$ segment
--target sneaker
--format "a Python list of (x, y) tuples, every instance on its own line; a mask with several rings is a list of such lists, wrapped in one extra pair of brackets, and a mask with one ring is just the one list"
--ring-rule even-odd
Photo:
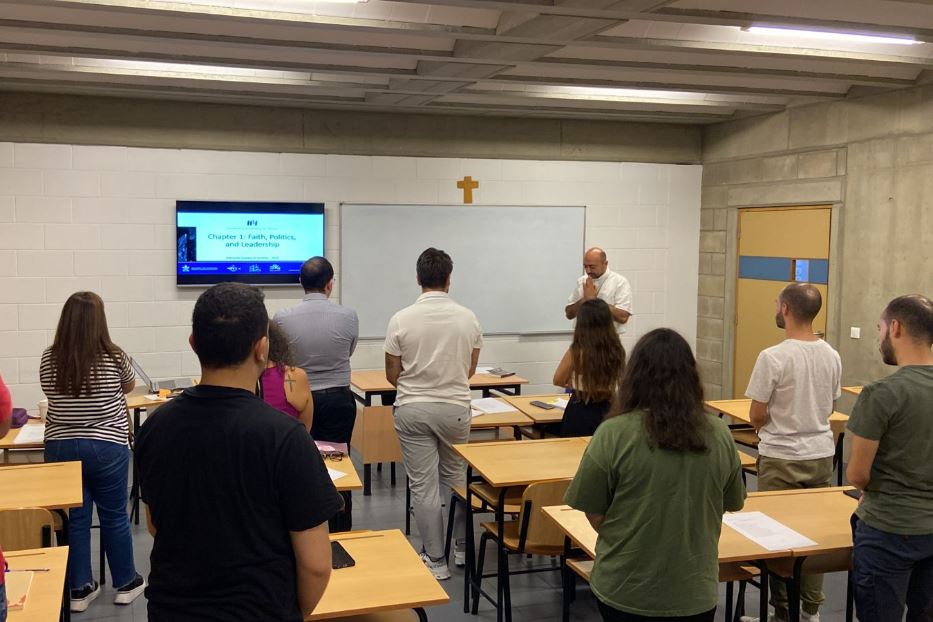
[(146, 584), (142, 576), (137, 573), (134, 579), (128, 584), (118, 589), (113, 602), (118, 605), (127, 605), (132, 603), (136, 598), (142, 594), (146, 586)]
[(460, 567), (465, 567), (465, 539), (459, 539), (455, 542), (454, 559), (455, 566)]
[(99, 583), (95, 581), (80, 589), (70, 590), (70, 612), (82, 612), (86, 611), (91, 602), (98, 597), (101, 591)]
[(445, 560), (433, 561), (430, 558), (426, 553), (422, 553), (421, 558), (423, 562), (428, 569), (437, 580), (445, 580), (450, 578), (451, 576), (448, 566)]
[[(788, 622), (786, 618), (780, 617), (774, 614), (775, 613), (770, 613), (768, 617), (768, 622)], [(740, 618), (740, 622), (759, 622), (760, 618), (756, 617), (747, 616), (743, 616)], [(802, 617), (807, 614), (801, 613), (801, 622), (805, 622), (806, 618)], [(818, 614), (815, 622), (819, 622)]]

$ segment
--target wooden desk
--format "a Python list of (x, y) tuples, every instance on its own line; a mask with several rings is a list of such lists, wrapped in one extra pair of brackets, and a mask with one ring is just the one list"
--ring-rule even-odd
[(856, 396), (860, 395), (862, 391), (863, 386), (849, 386), (847, 387), (842, 387), (842, 391)]
[[(721, 416), (726, 415), (750, 425), (750, 408), (752, 399), (734, 399), (732, 400), (714, 400), (703, 403), (708, 410)], [(837, 471), (837, 484), (841, 486), (843, 482), (843, 444), (846, 426), (850, 417), (846, 414), (834, 411), (829, 418), (830, 427), (835, 438), (835, 452), (834, 461)]]
[(362, 489), (363, 484), (351, 460), (350, 456), (344, 456), (341, 460), (337, 461), (326, 459), (324, 461), (325, 466), (331, 469), (344, 473), (345, 475), (337, 479), (333, 482), (338, 492), (344, 492)]
[(8, 622), (55, 622), (59, 620), (62, 610), (66, 571), (69, 550), (67, 546), (56, 547), (8, 552), (4, 554), (11, 570), (39, 568), (48, 568), (49, 572), (35, 572), (24, 609), (8, 612)]
[[(589, 441), (589, 437), (578, 437), (463, 444), (454, 445), (453, 449), (467, 462), (466, 487), (466, 563), (464, 575), (464, 614), (468, 612), (474, 588), (484, 595), (476, 578), (475, 539), (473, 526), (472, 493), (471, 484), (475, 481), (485, 481), (500, 492), (496, 506), (495, 517), (500, 534), (504, 532), (504, 518), (505, 496), (510, 486), (520, 486), (542, 481), (572, 478), (575, 474)], [(504, 574), (507, 570), (507, 555), (500, 538), (497, 542), (498, 573), (497, 590), (497, 622), (501, 622), (504, 610), (502, 605)], [(481, 476), (474, 476), (474, 471)]]
[(44, 425), (40, 423), (29, 423), (21, 428), (11, 430), (4, 438), (0, 439), (0, 451), (4, 451), (4, 462), (9, 462), (9, 450), (33, 450), (44, 449), (44, 440), (36, 443), (16, 444), (16, 440), (22, 430), (28, 427), (39, 426)]
[(81, 462), (57, 462), (8, 466), (0, 467), (0, 509), (12, 509), (26, 507), (41, 507), (51, 510), (63, 510), (83, 505)]
[(558, 398), (569, 399), (570, 395), (562, 393), (560, 394), (554, 394), (514, 397), (503, 398), (513, 405), (526, 415), (533, 420), (536, 425), (559, 423), (563, 420), (564, 408), (545, 409), (531, 405), (531, 401), (541, 401), (548, 402)]
[[(770, 551), (743, 536), (723, 523), (720, 537), (718, 557), (720, 564), (743, 562), (756, 562), (767, 572), (769, 559), (774, 564), (784, 560), (795, 560), (792, 579), (799, 585), (800, 570), (804, 559), (817, 556), (838, 558), (835, 563), (846, 563), (852, 547), (850, 518), (857, 505), (856, 501), (843, 493), (850, 487), (831, 488), (750, 493), (742, 512), (759, 511), (818, 543), (814, 546), (793, 550)], [(542, 508), (544, 512), (588, 557), (595, 558), (597, 535), (583, 513), (565, 505)], [(799, 599), (796, 605), (799, 614)], [(762, 602), (766, 608), (766, 599)]]
[(542, 481), (573, 478), (589, 441), (587, 437), (530, 440), (518, 442), (513, 441), (461, 444), (452, 447), (467, 463), (468, 467), (481, 475), (483, 480), (495, 488), (523, 485)]
[[(396, 388), (391, 385), (386, 378), (384, 370), (351, 371), (351, 387), (356, 390), (355, 397), (365, 406), (372, 406), (372, 398), (396, 392)], [(479, 390), (483, 392), (483, 397), (490, 397), (492, 390), (506, 395), (519, 395), (521, 391), (521, 385), (527, 384), (528, 380), (516, 375), (501, 378), (485, 374), (476, 374), (469, 379), (470, 390)]]
[(449, 602), (449, 596), (433, 577), (405, 537), (397, 530), (381, 531), (360, 531), (331, 535), (331, 541), (338, 540), (357, 564), (352, 567), (333, 571), (328, 585), (318, 606), (307, 620), (320, 620), (346, 617), (373, 612), (420, 608)]

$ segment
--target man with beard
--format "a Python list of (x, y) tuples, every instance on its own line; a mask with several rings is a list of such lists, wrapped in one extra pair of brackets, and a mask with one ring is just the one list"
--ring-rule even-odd
[(921, 295), (909, 295), (893, 299), (881, 315), (879, 326), (880, 349), (884, 363), (899, 366), (894, 374), (864, 387), (853, 410), (848, 426), (852, 440), (852, 449), (847, 469), (848, 480), (865, 492), (854, 518), (854, 582), (858, 619), (864, 622), (901, 622), (906, 604), (908, 621), (933, 620), (933, 444), (933, 301)]
[[(792, 283), (784, 288), (776, 300), (776, 324), (786, 332), (784, 341), (761, 352), (752, 373), (746, 393), (752, 400), (750, 418), (759, 435), (758, 490), (765, 491), (826, 487), (831, 485), (835, 447), (829, 420), (835, 401), (841, 394), (841, 359), (833, 348), (813, 333), (812, 323), (822, 306), (821, 294), (814, 285), (803, 283)], [(823, 602), (822, 575), (804, 575), (801, 582), (802, 622), (819, 622), (819, 605)], [(771, 581), (772, 621), (783, 622), (788, 619), (788, 602), (785, 584), (778, 578)]]

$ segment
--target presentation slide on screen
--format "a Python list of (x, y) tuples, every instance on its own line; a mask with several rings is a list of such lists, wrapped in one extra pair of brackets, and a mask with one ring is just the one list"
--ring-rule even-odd
[(298, 273), (303, 262), (312, 256), (324, 254), (324, 214), (217, 213), (205, 212), (177, 212), (178, 270), (179, 274), (255, 273), (259, 274)]

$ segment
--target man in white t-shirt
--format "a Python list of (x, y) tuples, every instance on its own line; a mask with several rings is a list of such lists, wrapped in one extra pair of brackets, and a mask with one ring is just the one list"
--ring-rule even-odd
[[(835, 447), (829, 420), (835, 401), (841, 394), (841, 359), (833, 348), (813, 333), (812, 323), (822, 306), (820, 291), (814, 286), (804, 283), (792, 283), (784, 288), (776, 300), (776, 325), (785, 330), (786, 340), (761, 352), (752, 373), (746, 393), (752, 400), (750, 418), (759, 435), (758, 486), (759, 491), (826, 487), (831, 485)], [(802, 622), (819, 622), (819, 605), (825, 600), (822, 591), (822, 575), (804, 575), (801, 582)], [(781, 622), (788, 620), (788, 603), (785, 585), (780, 579), (771, 581), (773, 616), (769, 619)]]
[[(388, 381), (397, 388), (394, 418), (411, 490), (413, 513), (422, 541), (424, 563), (438, 580), (449, 579), (450, 573), (444, 553), (445, 543), (442, 504), (453, 486), (461, 484), (465, 477), (465, 464), (453, 450), (451, 445), (468, 443), (471, 423), (469, 378), (475, 373), (482, 341), (482, 330), (474, 313), (453, 301), (448, 294), (453, 263), (445, 251), (429, 248), (417, 260), (417, 278), (423, 292), (414, 304), (396, 313), (389, 321), (385, 343), (385, 367)], [(462, 515), (458, 520), (458, 532), (463, 533)]]
[(608, 269), (607, 255), (604, 250), (594, 247), (585, 252), (583, 261), (584, 275), (579, 278), (565, 308), (565, 314), (568, 320), (575, 319), (583, 302), (598, 298), (607, 302), (619, 333), (626, 331), (624, 326), (632, 314), (632, 296), (630, 284), (625, 277)]

